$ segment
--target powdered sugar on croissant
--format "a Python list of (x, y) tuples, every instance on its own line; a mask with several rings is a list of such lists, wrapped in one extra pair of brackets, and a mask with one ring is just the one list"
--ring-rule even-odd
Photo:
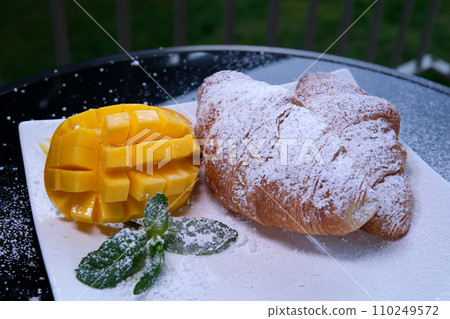
[(296, 94), (308, 109), (328, 125), (341, 139), (350, 157), (354, 159), (355, 163), (367, 175), (367, 182), (374, 191), (369, 193), (365, 204), (361, 210), (375, 211), (374, 217), (366, 224), (362, 228), (370, 232), (389, 237), (398, 237), (403, 235), (408, 231), (410, 220), (409, 216), (411, 208), (411, 191), (405, 175), (406, 152), (398, 138), (398, 134), (400, 126), (400, 117), (396, 108), (385, 99), (368, 95), (365, 91), (329, 73), (313, 73), (307, 75), (300, 80), (296, 89)]
[[(221, 203), (227, 208), (268, 226), (274, 226), (309, 234), (343, 234), (356, 230), (370, 220), (378, 209), (378, 203), (373, 200), (373, 190), (368, 183), (368, 176), (357, 166), (355, 161), (348, 153), (341, 138), (322, 120), (305, 107), (294, 95), (287, 94), (283, 88), (256, 81), (241, 73), (233, 71), (221, 71), (204, 80), (198, 94), (197, 124), (195, 130), (197, 138), (203, 139), (203, 165), (208, 183)], [(365, 205), (374, 209), (360, 209)]]

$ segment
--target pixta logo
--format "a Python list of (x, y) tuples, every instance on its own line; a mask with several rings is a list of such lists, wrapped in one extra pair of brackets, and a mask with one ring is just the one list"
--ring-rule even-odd
[(126, 141), (126, 164), (129, 168), (135, 166), (136, 170), (143, 172), (149, 175), (153, 175), (154, 167), (155, 165), (159, 169), (171, 161), (172, 157), (172, 149), (167, 141), (171, 137), (165, 136), (158, 132), (153, 132), (146, 128), (133, 136)]
[[(277, 166), (300, 166), (310, 163), (321, 166), (325, 165), (325, 161), (321, 155), (318, 147), (313, 139), (307, 139), (301, 140), (289, 138), (269, 139), (264, 138), (252, 141), (248, 139), (237, 140), (235, 139), (197, 139), (198, 143), (204, 147), (205, 151), (203, 155), (213, 161), (227, 161), (229, 165), (235, 165), (239, 162), (239, 165), (247, 166), (251, 161), (255, 161), (259, 165), (265, 165), (268, 157), (277, 158)], [(194, 158), (194, 165), (200, 165), (200, 158)]]

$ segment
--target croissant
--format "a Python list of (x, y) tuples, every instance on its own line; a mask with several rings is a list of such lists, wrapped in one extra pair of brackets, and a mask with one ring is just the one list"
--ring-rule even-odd
[[(298, 98), (281, 87), (254, 80), (246, 75), (233, 71), (221, 71), (205, 79), (198, 92), (197, 122), (195, 132), (203, 151), (202, 163), (207, 181), (220, 203), (226, 208), (265, 225), (313, 235), (342, 235), (358, 229), (371, 220), (378, 208), (366, 174), (349, 154), (342, 139), (327, 123), (303, 105)], [(360, 209), (365, 206), (373, 209)]]
[(368, 194), (368, 204), (362, 206), (361, 210), (375, 211), (374, 216), (361, 229), (380, 235), (393, 238), (405, 235), (409, 228), (412, 192), (405, 176), (406, 152), (398, 137), (400, 126), (400, 117), (397, 109), (385, 99), (368, 95), (365, 91), (332, 74), (326, 73), (313, 73), (305, 76), (298, 82), (296, 89), (296, 95), (312, 113), (329, 126), (340, 138), (349, 155), (367, 177), (367, 183), (375, 191)]

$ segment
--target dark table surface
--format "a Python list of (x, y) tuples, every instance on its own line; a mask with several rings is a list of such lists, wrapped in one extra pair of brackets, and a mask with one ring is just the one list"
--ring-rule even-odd
[(53, 298), (34, 228), (27, 189), (18, 133), (18, 125), (21, 121), (62, 118), (92, 108), (121, 103), (145, 103), (153, 105), (174, 104), (173, 100), (163, 91), (165, 90), (179, 103), (195, 100), (197, 90), (204, 78), (219, 70), (230, 69), (242, 71), (257, 79), (274, 84), (280, 84), (296, 80), (303, 72), (332, 71), (344, 67), (349, 69), (360, 86), (371, 94), (386, 98), (396, 105), (402, 116), (401, 139), (446, 180), (450, 180), (450, 90), (446, 87), (417, 77), (405, 75), (384, 67), (326, 54), (318, 60), (319, 54), (297, 50), (246, 46), (200, 46), (174, 48), (136, 52), (131, 54), (149, 74), (162, 86), (160, 87), (137, 65), (126, 54), (107, 57), (54, 69), (39, 75), (0, 88), (0, 246), (0, 300), (52, 300)]

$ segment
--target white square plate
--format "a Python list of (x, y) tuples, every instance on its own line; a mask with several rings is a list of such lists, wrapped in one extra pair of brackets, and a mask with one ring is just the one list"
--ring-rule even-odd
[[(450, 300), (450, 286), (448, 280), (448, 266), (450, 262), (450, 185), (408, 147), (407, 174), (413, 190), (413, 211), (410, 231), (403, 239), (391, 240), (360, 231), (343, 236), (315, 236), (321, 246), (330, 254), (325, 254), (308, 236), (263, 226), (227, 211), (218, 203), (207, 184), (202, 173), (193, 193), (189, 205), (181, 209), (186, 216), (204, 216), (222, 221), (239, 232), (238, 241), (221, 254), (201, 257), (166, 254), (166, 264), (161, 278), (148, 293), (138, 296), (132, 294), (133, 287), (140, 274), (136, 274), (113, 288), (101, 290), (90, 289), (76, 279), (74, 270), (83, 257), (116, 232), (122, 225), (86, 225), (68, 221), (52, 205), (46, 194), (43, 181), (43, 170), (46, 157), (38, 144), (51, 136), (61, 120), (41, 120), (20, 123), (19, 132), (32, 212), (41, 249), (55, 300), (316, 300), (428, 300)], [(170, 107), (190, 117), (195, 117), (196, 102), (191, 102)], [(342, 69), (338, 74), (352, 80), (351, 73)]]

